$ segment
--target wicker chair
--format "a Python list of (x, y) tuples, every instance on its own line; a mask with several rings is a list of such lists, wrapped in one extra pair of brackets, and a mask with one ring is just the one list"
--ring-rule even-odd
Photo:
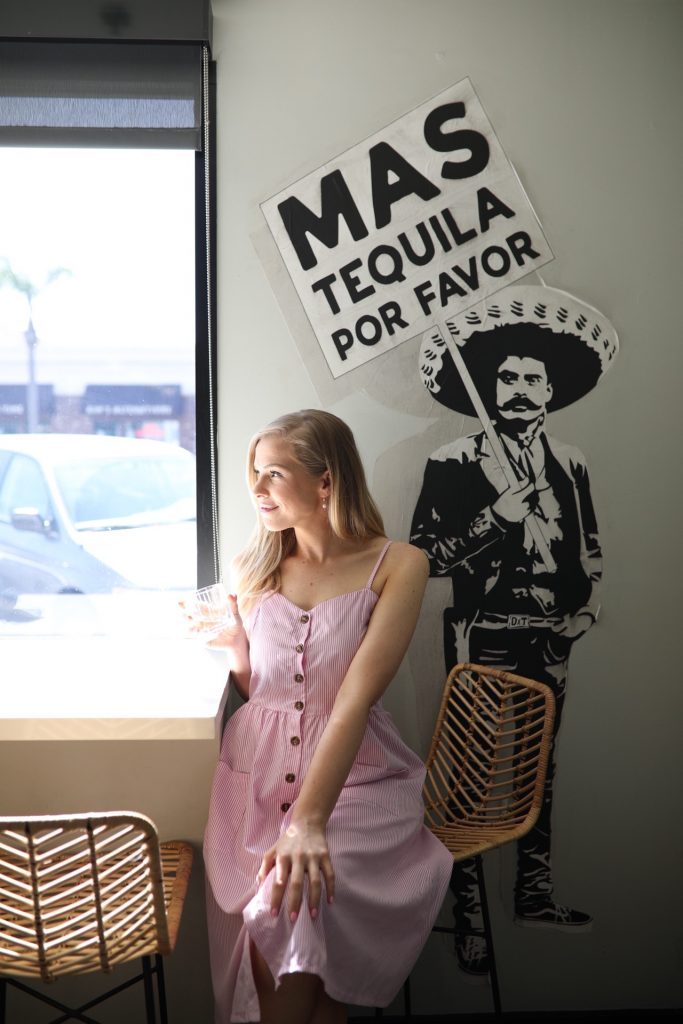
[[(501, 1015), (501, 1003), (481, 854), (524, 836), (536, 822), (540, 812), (551, 742), (555, 705), (553, 693), (548, 686), (510, 673), (472, 664), (459, 664), (452, 669), (446, 682), (428, 758), (424, 792), (426, 825), (452, 853), (455, 862), (475, 857), (482, 907), (483, 931), (471, 932), (485, 937), (489, 951), (492, 994), (496, 1016)], [(410, 1017), (410, 986), (405, 987), (406, 1015)], [(455, 934), (457, 929), (437, 926), (433, 930)]]
[[(143, 815), (125, 812), (0, 819), (0, 1024), (5, 1024), (7, 988), (16, 988), (61, 1011), (58, 1021), (73, 1020), (97, 1024), (87, 1011), (140, 981), (144, 986), (147, 1024), (155, 1023), (157, 1000), (160, 1021), (165, 1024), (167, 1017), (162, 957), (174, 949), (192, 865), (193, 849), (184, 841), (159, 844), (155, 825)], [(141, 957), (141, 973), (77, 1008), (67, 1007), (18, 979), (31, 977), (48, 983), (63, 975), (112, 970), (117, 965)]]

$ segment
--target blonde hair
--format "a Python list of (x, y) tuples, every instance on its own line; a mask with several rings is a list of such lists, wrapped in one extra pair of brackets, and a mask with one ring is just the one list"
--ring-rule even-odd
[[(256, 433), (250, 441), (247, 456), (247, 486), (252, 489), (256, 447), (263, 438), (271, 436), (281, 437), (290, 444), (295, 459), (314, 477), (329, 473), (331, 485), (328, 507), (329, 524), (333, 532), (342, 539), (368, 539), (384, 535), (384, 527), (381, 515), (368, 489), (362, 464), (352, 432), (345, 422), (331, 413), (313, 409), (306, 409), (280, 417)], [(246, 547), (235, 561), (236, 587), (242, 611), (246, 614), (262, 593), (280, 590), (280, 563), (294, 550), (296, 541), (294, 530), (268, 531), (259, 517), (254, 531)]]

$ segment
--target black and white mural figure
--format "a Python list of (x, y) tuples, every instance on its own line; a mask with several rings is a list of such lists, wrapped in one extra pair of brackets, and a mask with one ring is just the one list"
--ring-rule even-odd
[[(451, 335), (447, 342), (438, 330), (424, 334), (420, 355), (422, 381), (438, 401), (459, 414), (478, 415), (484, 429), (442, 446), (429, 457), (411, 528), (411, 541), (428, 554), (431, 575), (452, 578), (452, 605), (444, 610), (444, 651), (447, 670), (463, 660), (506, 669), (550, 684), (558, 702), (553, 747), (561, 724), (571, 648), (595, 623), (599, 608), (598, 589), (601, 573), (601, 552), (586, 463), (582, 452), (548, 434), (548, 413), (574, 403), (592, 389), (612, 362), (619, 346), (613, 327), (597, 311), (559, 290), (538, 286), (510, 286), (446, 325)], [(590, 926), (591, 915), (555, 901), (551, 855), (551, 813), (555, 767), (553, 750), (540, 817), (533, 831), (518, 842), (514, 919), (523, 924), (578, 929)], [(475, 923), (481, 909), (473, 861), (456, 865), (452, 882), (457, 926)], [(483, 938), (455, 941), (459, 966), (472, 974), (488, 972), (488, 953)], [(466, 369), (459, 373), (453, 358), (453, 341)]]

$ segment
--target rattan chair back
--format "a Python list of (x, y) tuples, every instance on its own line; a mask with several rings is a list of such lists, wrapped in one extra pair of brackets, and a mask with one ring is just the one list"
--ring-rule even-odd
[(167, 954), (173, 947), (191, 869), (192, 849), (185, 843), (169, 843), (160, 848), (154, 823), (139, 813), (117, 813), (0, 819), (0, 975), (31, 977), (49, 981), (63, 975), (111, 969), (117, 964), (153, 953)]
[(472, 664), (459, 664), (451, 671), (446, 682), (428, 759), (424, 794), (427, 825), (459, 861), (474, 856), (522, 836), (532, 828), (539, 815), (550, 749), (555, 698), (547, 685), (509, 673)]

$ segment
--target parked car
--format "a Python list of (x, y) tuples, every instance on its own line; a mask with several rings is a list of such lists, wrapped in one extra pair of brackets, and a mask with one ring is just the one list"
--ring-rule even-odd
[(186, 590), (196, 586), (196, 484), (194, 456), (178, 446), (156, 441), (95, 435), (30, 434), (22, 435), (0, 435), (0, 601), (7, 609), (21, 593), (101, 593), (123, 588), (171, 589)]

